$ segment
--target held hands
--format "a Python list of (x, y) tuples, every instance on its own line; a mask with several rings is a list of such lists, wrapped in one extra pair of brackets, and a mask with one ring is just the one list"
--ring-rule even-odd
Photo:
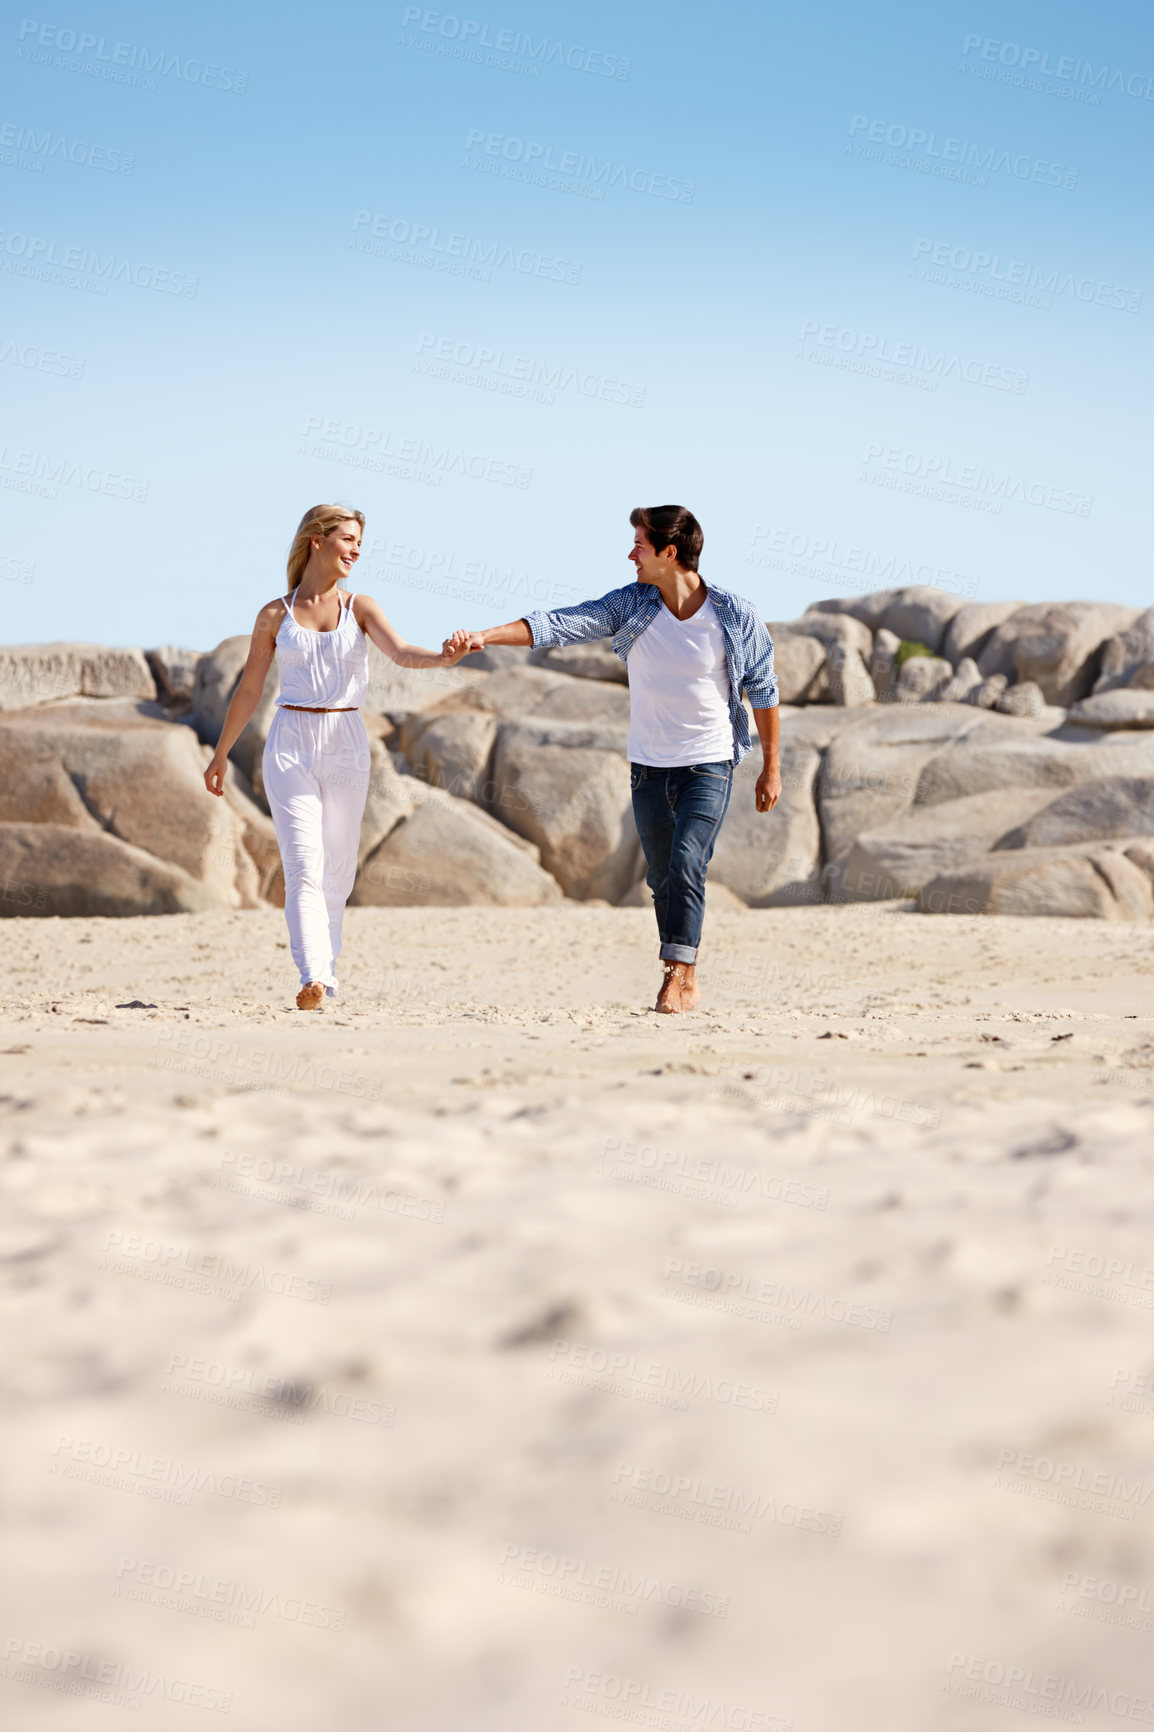
[(442, 651), (442, 663), (447, 666), (453, 666), (466, 655), (482, 649), (484, 645), (483, 633), (460, 629), (444, 640)]
[(756, 785), (756, 811), (761, 812), (768, 812), (777, 804), (782, 792), (782, 782), (779, 766), (766, 764), (759, 775)]

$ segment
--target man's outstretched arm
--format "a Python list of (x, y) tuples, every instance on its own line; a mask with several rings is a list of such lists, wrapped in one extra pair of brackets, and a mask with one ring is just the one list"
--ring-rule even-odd
[(532, 646), (534, 640), (525, 617), (512, 622), (480, 631), (472, 631), (464, 634), (468, 640), (467, 654), (483, 648), (487, 645), (506, 645), (519, 647)]
[(534, 611), (521, 619), (501, 626), (464, 634), (469, 640), (469, 651), (497, 644), (519, 646), (552, 647), (613, 636), (620, 629), (626, 613), (626, 603), (636, 592), (636, 584), (631, 584), (602, 597), (555, 609)]

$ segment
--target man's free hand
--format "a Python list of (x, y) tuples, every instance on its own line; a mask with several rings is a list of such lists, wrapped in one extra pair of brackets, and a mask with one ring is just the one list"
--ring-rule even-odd
[(761, 771), (756, 784), (755, 800), (757, 812), (768, 812), (777, 804), (782, 792), (782, 780), (779, 766), (766, 764)]

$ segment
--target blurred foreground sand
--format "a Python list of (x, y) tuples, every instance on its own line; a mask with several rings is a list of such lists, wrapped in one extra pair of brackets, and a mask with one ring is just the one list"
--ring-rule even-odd
[(861, 906), (710, 914), (700, 1011), (682, 1021), (648, 1013), (658, 979), (651, 913), (609, 909), (349, 911), (340, 1002), (314, 1017), (297, 1014), (280, 913), (0, 923), (3, 969), (5, 1503), (10, 1557), (3, 1621), (5, 1724), (30, 1732), (233, 1724), (247, 1732), (580, 1732), (607, 1718), (653, 1727), (840, 1732), (1002, 1732), (1039, 1713), (1107, 1729), (1154, 1691), (1154, 1339), (1152, 939), (1142, 930), (1087, 921), (933, 919)]

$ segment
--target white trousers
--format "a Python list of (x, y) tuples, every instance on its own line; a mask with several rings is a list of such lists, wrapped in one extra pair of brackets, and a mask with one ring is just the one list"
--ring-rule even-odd
[(262, 757), (263, 781), (281, 852), (285, 886), (285, 909), (292, 957), (303, 983), (322, 982), (332, 997), (337, 991), (335, 968), (340, 951), (344, 908), (355, 881), (360, 830), (370, 776), (370, 748), (359, 711), (312, 713), (281, 708), (276, 712)]

